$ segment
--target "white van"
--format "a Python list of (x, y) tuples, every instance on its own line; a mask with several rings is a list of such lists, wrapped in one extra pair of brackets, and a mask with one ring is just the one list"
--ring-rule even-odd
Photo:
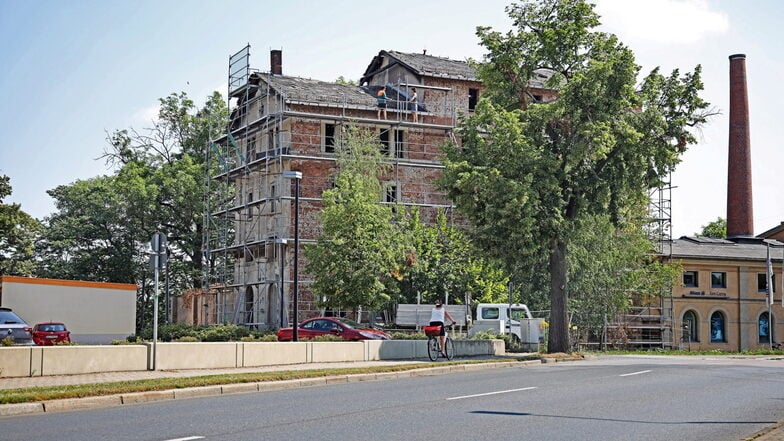
[(476, 318), (473, 322), (473, 326), (467, 334), (471, 336), (479, 332), (492, 332), (498, 334), (510, 334), (518, 339), (525, 350), (538, 351), (541, 334), (540, 330), (544, 320), (533, 318), (527, 306), (523, 304), (479, 303), (476, 310)]

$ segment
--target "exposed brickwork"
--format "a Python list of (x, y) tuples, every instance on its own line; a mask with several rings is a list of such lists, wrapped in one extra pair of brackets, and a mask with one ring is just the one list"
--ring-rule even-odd
[(727, 237), (736, 237), (753, 236), (753, 209), (751, 163), (748, 98), (746, 80), (745, 55), (740, 54), (730, 56), (730, 101), (727, 204)]

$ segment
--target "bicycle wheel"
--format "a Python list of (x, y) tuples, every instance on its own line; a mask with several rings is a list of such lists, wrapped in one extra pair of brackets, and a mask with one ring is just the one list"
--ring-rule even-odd
[(454, 345), (453, 340), (449, 337), (448, 336), (445, 340), (445, 345), (444, 352), (448, 360), (452, 360), (455, 354), (454, 349)]
[(427, 346), (428, 356), (431, 361), (436, 361), (439, 355), (439, 343), (437, 337), (431, 337), (428, 339)]

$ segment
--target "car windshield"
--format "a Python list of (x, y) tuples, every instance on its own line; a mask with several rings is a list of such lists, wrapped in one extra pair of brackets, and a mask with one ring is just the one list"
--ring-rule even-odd
[(4, 310), (0, 310), (0, 323), (7, 324), (22, 324), (25, 322), (11, 311)]
[(356, 322), (352, 320), (342, 318), (338, 320), (342, 323), (342, 324), (348, 328), (352, 329), (357, 328), (361, 328), (365, 327)]
[(46, 325), (41, 325), (39, 328), (40, 331), (47, 332), (58, 332), (65, 331), (65, 326), (62, 324), (48, 324)]

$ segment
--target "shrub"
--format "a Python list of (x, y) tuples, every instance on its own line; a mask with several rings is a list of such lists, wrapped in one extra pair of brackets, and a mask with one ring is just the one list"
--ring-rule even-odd
[(395, 332), (391, 334), (392, 340), (426, 340), (427, 336), (422, 332), (414, 333)]
[(214, 326), (201, 329), (197, 337), (202, 341), (208, 342), (231, 341), (239, 341), (242, 337), (246, 337), (250, 335), (250, 331), (246, 328), (235, 325), (222, 325), (218, 326)]
[(181, 342), (199, 342), (199, 340), (197, 337), (191, 336), (186, 336), (188, 335), (180, 337), (177, 339), (172, 341)]
[(165, 324), (158, 327), (158, 339), (165, 342), (174, 341), (182, 341), (181, 337), (192, 337), (197, 338), (199, 330), (199, 327), (180, 323), (174, 323), (170, 324)]
[(334, 335), (323, 335), (313, 338), (313, 341), (320, 342), (337, 342), (344, 341), (342, 338)]
[(495, 339), (504, 339), (504, 337), (490, 331), (482, 331), (475, 334), (470, 338), (473, 339), (478, 340)]
[(14, 346), (14, 341), (12, 337), (7, 337), (0, 340), (0, 345), (5, 346)]

